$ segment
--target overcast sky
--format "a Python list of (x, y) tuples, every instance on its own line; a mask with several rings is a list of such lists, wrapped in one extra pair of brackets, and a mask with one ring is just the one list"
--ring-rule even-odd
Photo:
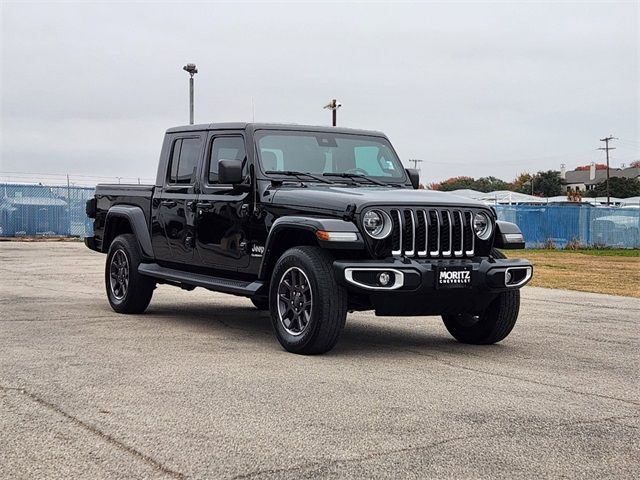
[(194, 61), (201, 72), (196, 75), (196, 122), (251, 121), (255, 105), (255, 121), (327, 125), (331, 113), (321, 108), (333, 96), (344, 104), (338, 114), (338, 125), (385, 131), (407, 166), (409, 158), (423, 158), (422, 173), (425, 183), (459, 175), (480, 176), (493, 175), (509, 180), (522, 171), (559, 168), (603, 160), (598, 139), (611, 133), (620, 138), (612, 155), (614, 167), (640, 158), (639, 3), (482, 2), (450, 3), (293, 3), (9, 2), (2, 0), (1, 146), (0, 173), (35, 172), (153, 178), (163, 134), (167, 127), (188, 123), (188, 76), (180, 67)]

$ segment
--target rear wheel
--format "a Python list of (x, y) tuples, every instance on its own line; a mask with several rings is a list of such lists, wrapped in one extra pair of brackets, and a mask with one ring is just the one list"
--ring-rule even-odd
[[(500, 341), (507, 337), (514, 327), (518, 317), (520, 302), (520, 290), (514, 290), (501, 293), (481, 314), (464, 313), (455, 315), (443, 315), (442, 319), (449, 333), (460, 342), (470, 344), (492, 344)], [(492, 258), (507, 258), (498, 250), (494, 248), (491, 253)]]
[(305, 246), (287, 250), (279, 259), (272, 274), (270, 288), (270, 307), (272, 322), (278, 340), (287, 351), (300, 354), (319, 354), (329, 351), (334, 347), (345, 324), (347, 309), (347, 294), (345, 289), (336, 282), (333, 272), (331, 254), (317, 247)]
[(105, 283), (108, 300), (113, 310), (119, 313), (143, 313), (149, 304), (155, 287), (155, 281), (149, 277), (138, 274), (138, 267), (142, 260), (137, 240), (133, 234), (124, 234), (115, 238), (110, 246), (106, 261), (105, 276)]

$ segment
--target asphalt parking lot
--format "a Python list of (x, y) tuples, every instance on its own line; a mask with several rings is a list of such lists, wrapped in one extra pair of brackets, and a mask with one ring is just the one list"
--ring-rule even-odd
[(197, 289), (191, 293), (163, 285), (157, 289), (147, 314), (136, 316), (117, 315), (108, 307), (103, 288), (103, 256), (90, 251), (79, 243), (10, 243), (0, 243), (0, 478), (518, 478), (631, 478), (640, 476), (639, 299), (526, 287), (518, 326), (502, 344), (484, 347), (465, 346), (452, 341), (438, 318), (385, 318), (351, 313), (339, 345), (325, 356), (305, 357), (284, 353), (271, 333), (268, 315), (256, 311), (248, 300)]

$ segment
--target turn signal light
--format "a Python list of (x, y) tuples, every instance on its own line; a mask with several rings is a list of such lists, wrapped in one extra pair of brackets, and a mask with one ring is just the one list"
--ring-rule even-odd
[(357, 234), (354, 232), (333, 232), (318, 230), (316, 233), (316, 237), (320, 240), (325, 241), (346, 242), (357, 241)]

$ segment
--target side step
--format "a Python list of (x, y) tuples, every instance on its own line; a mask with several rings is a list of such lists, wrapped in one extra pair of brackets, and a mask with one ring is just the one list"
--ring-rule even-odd
[(248, 282), (194, 273), (163, 267), (153, 263), (141, 263), (137, 269), (140, 274), (160, 279), (185, 285), (200, 287), (219, 292), (245, 296), (253, 296), (264, 284), (260, 281)]

